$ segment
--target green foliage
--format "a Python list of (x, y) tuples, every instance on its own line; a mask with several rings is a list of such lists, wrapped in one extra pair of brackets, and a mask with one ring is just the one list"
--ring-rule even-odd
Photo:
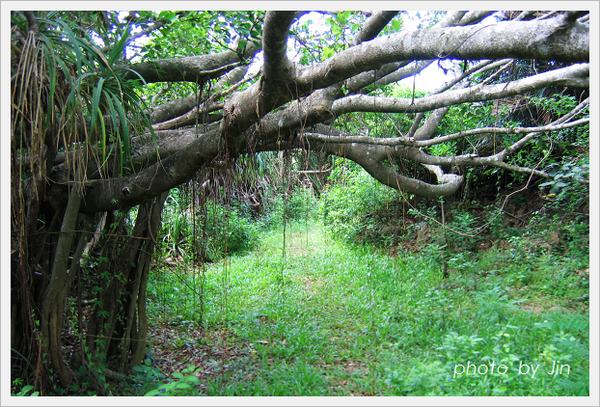
[(198, 390), (195, 386), (201, 385), (198, 377), (194, 375), (200, 371), (200, 368), (196, 369), (195, 365), (190, 365), (189, 367), (185, 368), (180, 372), (174, 372), (172, 375), (173, 379), (169, 379), (167, 383), (160, 384), (156, 389), (151, 390), (144, 394), (144, 396), (189, 396), (198, 395)]
[[(534, 234), (515, 233), (507, 245), (481, 252), (460, 251), (452, 263), (455, 268), (461, 261), (471, 265), (452, 271), (449, 279), (442, 279), (438, 263), (423, 255), (399, 252), (396, 258), (388, 257), (365, 245), (347, 245), (331, 237), (326, 227), (300, 222), (286, 227), (287, 255), (282, 259), (282, 228), (265, 231), (257, 249), (243, 256), (232, 257), (227, 264), (226, 290), (223, 264), (210, 265), (205, 274), (205, 329), (230, 332), (228, 346), (243, 347), (247, 355), (215, 374), (201, 378), (202, 386), (191, 386), (181, 390), (187, 394), (242, 396), (372, 395), (415, 396), (557, 396), (589, 394), (589, 318), (584, 304), (577, 299), (588, 288), (574, 283), (579, 277), (570, 272), (575, 265), (571, 259), (555, 256), (552, 251), (535, 251)], [(455, 369), (469, 363), (481, 367), (478, 373), (456, 374)], [(562, 374), (548, 375), (554, 362), (569, 367)], [(536, 375), (519, 373), (525, 364), (538, 366)], [(172, 392), (188, 373), (182, 372), (169, 383)], [(502, 363), (508, 372), (502, 376), (497, 370)], [(565, 274), (557, 275), (555, 270), (565, 270)], [(222, 312), (225, 302), (228, 312)]]
[(143, 364), (132, 368), (133, 373), (132, 374), (133, 385), (137, 392), (145, 394), (153, 390), (162, 384), (157, 383), (167, 377), (162, 374), (158, 368), (152, 366), (152, 360), (148, 358), (144, 362)]
[[(575, 97), (571, 95), (559, 94), (555, 94), (550, 97), (544, 96), (533, 96), (529, 98), (529, 101), (544, 112), (548, 112), (555, 116), (563, 115), (570, 112), (578, 103)], [(584, 116), (590, 113), (587, 109), (579, 114), (580, 116)]]
[(227, 204), (211, 201), (202, 206), (194, 206), (185, 199), (180, 189), (173, 189), (167, 199), (162, 215), (163, 230), (161, 234), (162, 250), (165, 254), (175, 257), (181, 257), (187, 260), (198, 258), (203, 261), (217, 261), (227, 255), (243, 252), (252, 248), (257, 242), (260, 224), (251, 220), (250, 212), (244, 204)]
[[(561, 188), (574, 181), (580, 182), (587, 180), (588, 172), (587, 164), (589, 163), (589, 125), (557, 131), (552, 136), (551, 143), (536, 143), (531, 153), (536, 153), (536, 149), (540, 150), (537, 155), (549, 155), (548, 159), (544, 162), (546, 169), (554, 179), (547, 184), (541, 186), (551, 186), (553, 190), (549, 193), (557, 193)], [(552, 118), (556, 118), (568, 113), (576, 107), (578, 102), (574, 96), (557, 94), (552, 97), (531, 97), (528, 102), (536, 107), (539, 115), (544, 115)], [(589, 107), (578, 114), (575, 118), (589, 117)]]
[[(530, 245), (530, 251), (543, 251), (547, 252), (553, 249), (556, 253), (569, 257), (565, 257), (582, 266), (589, 262), (589, 219), (587, 214), (579, 213), (570, 213), (565, 210), (569, 201), (563, 203), (559, 201), (550, 203), (547, 208), (534, 216), (531, 221), (531, 227), (526, 231), (524, 243)], [(573, 196), (574, 200), (580, 197)]]
[[(368, 16), (363, 12), (359, 12), (348, 10), (328, 13), (322, 12), (314, 12), (301, 17), (297, 23), (292, 26), (292, 35), (300, 46), (295, 47), (299, 55), (299, 63), (305, 65), (315, 62), (320, 62), (331, 57), (337, 53), (346, 49), (351, 40), (362, 28)], [(409, 18), (404, 12), (392, 19), (390, 23), (379, 35), (381, 36), (400, 31), (406, 18)], [(421, 27), (428, 27), (434, 24), (445, 12), (431, 12), (419, 13), (417, 17), (422, 20)]]
[(140, 51), (145, 61), (160, 58), (184, 57), (222, 51), (229, 49), (240, 52), (245, 48), (248, 40), (258, 38), (265, 13), (264, 11), (162, 11), (158, 13), (149, 11), (138, 11), (137, 14), (144, 19), (153, 20), (164, 23), (160, 28), (151, 32), (149, 39), (142, 47)]
[(580, 240), (581, 235), (577, 233), (577, 229), (587, 228), (587, 211), (589, 211), (589, 156), (587, 155), (579, 159), (570, 159), (560, 165), (558, 163), (552, 164), (548, 167), (548, 173), (554, 178), (539, 185), (540, 188), (550, 188), (547, 197), (551, 202), (547, 205), (551, 210), (574, 217), (574, 221), (569, 229), (576, 233), (569, 232), (571, 239)]
[(363, 169), (352, 162), (338, 159), (329, 179), (337, 181), (329, 186), (322, 195), (320, 202), (320, 211), (323, 221), (333, 234), (347, 241), (357, 242), (366, 234), (369, 229), (381, 227), (381, 225), (374, 224), (371, 220), (376, 212), (386, 207), (392, 200), (396, 199), (396, 192), (375, 180)]
[[(349, 134), (357, 135), (364, 134), (383, 138), (404, 136), (410, 129), (416, 114), (404, 114), (392, 113), (386, 114), (384, 120), (379, 113), (365, 112), (352, 112), (345, 115), (337, 120), (337, 125)], [(423, 97), (426, 93), (414, 88), (401, 84), (396, 83), (381, 87), (377, 87), (371, 86), (366, 88), (373, 96), (404, 98), (409, 99)]]
[[(335, 12), (313, 12), (301, 17), (292, 27), (291, 31), (293, 37), (297, 42), (299, 46), (295, 47), (299, 55), (299, 63), (305, 65), (315, 62), (320, 62), (347, 48), (351, 40), (362, 28), (369, 15), (363, 12), (346, 10)], [(388, 35), (401, 30), (406, 19), (411, 18), (403, 11), (392, 19), (379, 36)], [(437, 22), (446, 12), (429, 11), (427, 12), (418, 12), (417, 16), (421, 21), (420, 27), (429, 27)]]
[[(547, 123), (568, 113), (579, 104), (573, 95), (557, 94), (550, 96), (530, 96), (523, 98), (517, 105), (514, 100), (481, 102), (452, 106), (437, 130), (438, 135), (447, 135), (470, 129), (485, 127), (512, 127), (535, 126)], [(539, 186), (551, 189), (550, 194), (557, 194), (564, 187), (575, 187), (575, 182), (586, 182), (588, 174), (589, 126), (585, 125), (553, 132), (548, 135), (540, 135), (510, 157), (508, 163), (512, 165), (540, 169), (549, 172), (553, 179), (544, 182)], [(427, 149), (430, 154), (438, 156), (457, 154), (476, 153), (480, 155), (496, 153), (518, 141), (522, 134), (484, 134), (460, 138), (446, 143), (433, 146)], [(525, 181), (529, 178), (528, 174), (511, 173), (495, 168), (469, 168), (467, 174), (466, 188), (474, 189), (494, 187), (492, 192), (499, 193), (501, 188), (509, 187), (512, 183)], [(584, 191), (584, 187), (580, 185), (565, 194), (577, 194)], [(587, 107), (574, 118), (590, 116)], [(587, 196), (586, 192), (578, 196)]]
[(133, 379), (135, 384), (134, 387), (145, 396), (191, 396), (198, 395), (199, 391), (196, 386), (200, 385), (200, 381), (197, 376), (200, 370), (193, 365), (189, 365), (180, 372), (175, 372), (165, 382), (165, 375), (162, 374), (159, 369), (152, 367), (152, 360), (146, 359), (143, 365), (133, 367)]
[[(137, 28), (148, 29), (151, 22), (159, 27), (150, 32), (147, 39), (137, 52), (137, 56), (144, 62), (159, 59), (186, 57), (230, 50), (242, 54), (247, 47), (249, 41), (256, 41), (260, 37), (265, 11), (193, 11), (137, 11), (130, 14), (135, 18)], [(143, 91), (144, 98), (153, 104), (158, 105), (180, 98), (203, 92), (197, 84), (191, 83), (153, 83), (146, 86)]]
[(260, 218), (268, 225), (280, 225), (284, 222), (291, 222), (305, 220), (313, 218), (316, 214), (318, 206), (318, 202), (313, 194), (311, 190), (303, 187), (298, 186), (293, 188), (290, 193), (279, 193), (276, 188), (266, 190), (264, 199), (267, 203), (266, 213)]
[(431, 363), (420, 363), (403, 372), (386, 368), (387, 376), (384, 382), (390, 389), (393, 396), (410, 396), (416, 394), (427, 396), (439, 396), (447, 394), (445, 385), (448, 374), (445, 367), (440, 361), (434, 361)]
[(215, 204), (207, 206), (207, 210), (204, 227), (206, 231), (206, 240), (207, 258), (211, 261), (215, 261), (228, 254), (240, 253), (251, 249), (257, 242), (259, 226), (251, 221), (247, 213), (245, 217), (240, 207), (220, 205)]
[[(566, 197), (567, 194), (572, 194), (575, 192), (583, 192), (581, 191), (572, 191), (587, 181), (589, 177), (589, 163), (584, 163), (579, 166), (571, 162), (568, 162), (559, 167), (558, 164), (551, 164), (548, 168), (553, 170), (549, 171), (549, 175), (553, 177), (553, 179), (540, 184), (539, 187), (550, 187), (549, 194), (556, 195), (561, 193), (562, 197)], [(584, 194), (583, 199), (586, 199), (586, 194)]]
[[(34, 86), (27, 78), (34, 69), (46, 78), (37, 90), (36, 98), (43, 98), (44, 120), (35, 120), (36, 125), (44, 125), (56, 129), (53, 142), (63, 151), (70, 151), (80, 144), (89, 148), (87, 152), (93, 159), (100, 170), (104, 171), (109, 158), (115, 158), (121, 172), (128, 171), (131, 154), (129, 142), (130, 134), (141, 130), (142, 126), (149, 126), (143, 110), (144, 105), (139, 96), (140, 81), (122, 79), (127, 70), (119, 69), (130, 35), (130, 27), (121, 27), (111, 34), (114, 38), (111, 46), (104, 50), (99, 47), (93, 34), (85, 27), (99, 15), (92, 12), (72, 15), (65, 12), (40, 12), (35, 14), (40, 34), (38, 38), (19, 51), (22, 59), (19, 63), (30, 65), (21, 67), (19, 75), (15, 77), (22, 96)], [(21, 134), (24, 119), (21, 115), (30, 109), (17, 109), (19, 115), (15, 117), (16, 133)], [(13, 16), (13, 24), (20, 26), (19, 12)], [(109, 34), (101, 31), (95, 34), (103, 38)], [(34, 140), (21, 140), (21, 143), (30, 143)], [(29, 136), (36, 134), (29, 131)]]
[[(447, 228), (445, 232), (446, 236), (447, 249), (454, 254), (463, 252), (471, 253), (475, 253), (488, 246), (489, 242), (497, 239), (510, 237), (514, 233), (513, 229), (505, 227), (502, 222), (503, 218), (502, 213), (496, 204), (483, 207), (475, 204), (466, 209), (462, 210), (448, 205), (445, 222)], [(429, 225), (436, 230), (441, 232), (439, 223), (432, 224), (430, 220)], [(441, 214), (438, 212), (434, 219), (441, 219)], [(441, 233), (433, 233), (437, 234), (439, 243)]]
[[(319, 62), (331, 57), (336, 53), (343, 50), (347, 47), (347, 40), (353, 36), (360, 28), (365, 18), (361, 12), (342, 11), (332, 14), (318, 15), (314, 12), (300, 19), (297, 23), (292, 26), (292, 34), (295, 39), (302, 46), (296, 47), (299, 53), (299, 63), (303, 65), (307, 65), (314, 62)], [(317, 20), (321, 23), (318, 30), (315, 30), (315, 23)]]
[(19, 392), (15, 394), (11, 394), (11, 396), (21, 397), (24, 396), (29, 396), (34, 397), (39, 396), (39, 391), (35, 391), (30, 394), (27, 394), (35, 388), (31, 385), (25, 385)]
[[(30, 385), (25, 385), (23, 386), (23, 380), (19, 378), (17, 378), (12, 381), (12, 385), (13, 391), (10, 396), (17, 397), (29, 396), (34, 397), (39, 396), (39, 391), (35, 391), (30, 394), (27, 394), (34, 389), (34, 386)], [(14, 393), (15, 389), (17, 389), (22, 386), (23, 387), (18, 391), (19, 392)]]
[[(86, 357), (90, 360), (86, 365), (82, 365), (74, 372), (77, 378), (77, 380), (71, 382), (70, 386), (66, 389), (65, 394), (74, 394), (87, 396), (106, 395), (111, 395), (111, 390), (104, 371), (108, 367), (103, 356), (99, 354), (91, 356), (86, 348)], [(99, 360), (98, 363), (90, 359), (93, 358)], [(98, 341), (97, 343), (102, 343), (105, 341)]]

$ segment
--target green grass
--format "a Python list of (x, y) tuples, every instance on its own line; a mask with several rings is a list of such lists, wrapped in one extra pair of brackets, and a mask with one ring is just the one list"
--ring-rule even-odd
[[(204, 383), (183, 386), (185, 395), (325, 396), (336, 395), (428, 396), (441, 395), (476, 396), (562, 396), (589, 394), (589, 334), (587, 311), (576, 299), (588, 290), (567, 259), (561, 262), (549, 255), (528, 255), (514, 244), (511, 250), (491, 250), (469, 260), (464, 254), (451, 261), (452, 271), (450, 279), (442, 279), (438, 259), (406, 253), (392, 258), (365, 246), (349, 246), (329, 237), (321, 225), (301, 222), (288, 226), (283, 251), (283, 230), (272, 230), (262, 235), (259, 247), (249, 254), (210, 265), (204, 275), (178, 270), (178, 277), (164, 269), (154, 271), (149, 286), (151, 315), (176, 323), (202, 322), (208, 342), (212, 332), (227, 332), (227, 337), (220, 340), (245, 355), (228, 360), (227, 368), (203, 377)], [(562, 374), (550, 375), (554, 362), (564, 366)], [(192, 295), (192, 290), (203, 294), (203, 301)], [(531, 367), (529, 374), (525, 374), (525, 364)]]

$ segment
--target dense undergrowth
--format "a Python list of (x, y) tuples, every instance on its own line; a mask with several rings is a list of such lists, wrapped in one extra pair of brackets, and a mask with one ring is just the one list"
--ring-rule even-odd
[[(587, 220), (578, 208), (560, 212), (548, 202), (518, 216), (520, 223), (509, 220), (500, 204), (448, 203), (442, 220), (441, 205), (427, 207), (416, 204), (406, 211), (398, 205), (407, 204), (384, 188), (354, 173), (342, 189), (330, 188), (319, 202), (304, 192), (277, 208), (271, 222), (257, 221), (245, 225), (250, 243), (244, 249), (212, 263), (169, 262), (159, 259), (148, 283), (153, 328), (145, 365), (136, 369), (134, 393), (151, 395), (362, 396), (577, 396), (589, 394), (588, 239)], [(445, 264), (450, 277), (442, 278)], [(294, 211), (285, 209), (293, 201)]]

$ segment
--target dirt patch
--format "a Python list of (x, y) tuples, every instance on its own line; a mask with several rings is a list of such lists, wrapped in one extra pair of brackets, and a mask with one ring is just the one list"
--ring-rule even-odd
[(524, 304), (523, 306), (522, 304), (522, 309), (536, 313), (540, 313), (546, 311), (547, 309), (548, 308), (541, 306), (543, 305), (535, 304)]
[(291, 256), (305, 256), (309, 255), (309, 243), (307, 240), (307, 233), (294, 233), (291, 237), (289, 244), (287, 248), (287, 253)]
[(360, 361), (347, 361), (339, 361), (329, 364), (323, 364), (315, 365), (320, 369), (326, 371), (329, 369), (343, 369), (347, 376), (345, 379), (334, 379), (335, 386), (330, 386), (329, 390), (339, 393), (342, 395), (357, 396), (374, 396), (365, 390), (361, 390), (354, 382), (352, 378), (357, 376), (364, 377), (369, 376), (369, 367), (364, 363)]
[(308, 290), (313, 292), (317, 292), (319, 288), (324, 286), (325, 282), (322, 280), (317, 280), (311, 275), (303, 275), (300, 279), (301, 282), (304, 287)]
[(147, 355), (151, 360), (152, 366), (158, 368), (165, 376), (170, 377), (172, 373), (179, 372), (193, 365), (196, 369), (200, 368), (195, 375), (204, 383), (212, 377), (225, 374), (243, 363), (252, 363), (253, 357), (249, 347), (242, 343), (237, 343), (233, 335), (225, 329), (203, 331), (193, 324), (187, 325), (178, 325), (165, 323), (149, 328), (149, 350)]

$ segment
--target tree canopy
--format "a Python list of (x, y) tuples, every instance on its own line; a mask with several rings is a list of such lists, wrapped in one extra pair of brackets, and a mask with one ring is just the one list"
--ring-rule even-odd
[[(317, 14), (332, 28), (328, 38), (315, 37), (306, 12), (231, 13), (195, 12), (130, 13), (89, 15), (85, 35), (93, 63), (80, 69), (95, 79), (98, 86), (87, 90), (90, 100), (87, 136), (95, 140), (99, 132), (122, 128), (121, 146), (104, 137), (101, 148), (120, 152), (130, 162), (100, 176), (110, 160), (101, 162), (97, 169), (88, 168), (85, 184), (85, 200), (81, 210), (95, 212), (135, 205), (188, 180), (206, 162), (253, 152), (291, 148), (302, 144), (356, 161), (380, 182), (404, 191), (430, 197), (455, 193), (463, 179), (459, 174), (439, 172), (440, 166), (491, 166), (548, 177), (542, 169), (520, 165), (512, 159), (515, 153), (551, 133), (586, 124), (588, 119), (579, 115), (589, 102), (583, 97), (575, 110), (541, 126), (505, 125), (498, 113), (498, 127), (468, 128), (453, 134), (441, 134), (436, 130), (452, 106), (493, 101), (509, 101), (519, 95), (559, 87), (586, 89), (589, 85), (589, 31), (586, 12), (499, 14), (479, 12), (438, 13), (429, 27), (418, 30), (403, 30), (403, 15), (395, 12), (346, 12)], [(112, 103), (119, 114), (110, 116), (111, 99), (107, 92), (111, 80), (123, 85), (119, 91), (148, 87), (155, 83), (192, 83), (196, 90), (189, 96), (146, 107), (154, 133), (142, 132), (143, 126), (129, 132), (119, 103)], [(464, 61), (464, 70), (449, 70), (448, 83), (436, 91), (417, 98), (386, 95), (385, 87), (423, 70), (426, 66), (448, 60)], [(412, 125), (376, 137), (341, 133), (334, 121), (354, 112), (413, 115)], [(462, 138), (472, 139), (490, 134), (513, 140), (491, 155), (470, 149), (445, 158), (428, 153), (426, 148)], [(123, 61), (120, 55), (137, 32), (149, 32), (149, 40), (140, 50), (142, 62)], [(427, 167), (437, 178), (427, 183), (427, 175), (410, 177), (395, 168), (392, 160), (409, 160)], [(516, 60), (530, 59), (532, 68), (525, 76), (516, 72)], [(76, 155), (73, 145), (61, 145), (53, 159), (57, 166), (63, 149)], [(247, 72), (257, 55), (263, 62), (258, 73)], [(45, 26), (38, 32), (47, 36), (61, 28)], [(147, 102), (150, 94), (145, 88), (141, 99), (133, 104)], [(292, 49), (300, 55), (297, 62), (287, 56)], [(90, 143), (88, 154), (97, 155), (98, 148)], [(110, 58), (95, 53), (104, 48)], [(98, 121), (98, 113), (109, 117)], [(95, 27), (97, 17), (104, 25)], [(541, 60), (549, 62), (536, 69)]]
[[(590, 19), (588, 11), (440, 11), (423, 13), (418, 28), (410, 26), (411, 13), (396, 11), (100, 11), (13, 11), (11, 15), (11, 95), (12, 287), (24, 311), (14, 311), (13, 324), (26, 332), (26, 340), (13, 336), (14, 347), (22, 353), (47, 355), (61, 382), (69, 383), (69, 375), (60, 354), (62, 305), (80, 259), (97, 230), (113, 228), (114, 239), (103, 243), (108, 265), (98, 265), (98, 274), (127, 270), (125, 277), (97, 296), (100, 305), (122, 300), (120, 289), (131, 293), (121, 311), (97, 309), (97, 322), (90, 322), (88, 337), (119, 335), (120, 340), (99, 344), (90, 339), (90, 347), (119, 358), (123, 365), (140, 363), (145, 335), (144, 285), (165, 193), (192, 178), (201, 169), (226, 167), (236, 160), (262, 152), (301, 149), (351, 159), (383, 184), (407, 194), (431, 198), (456, 194), (471, 168), (495, 169), (541, 179), (558, 188), (557, 161), (547, 160), (553, 148), (569, 149), (589, 143)], [(446, 81), (433, 91), (423, 91), (418, 87), (428, 77), (416, 75), (435, 65), (446, 74)], [(128, 239), (116, 232), (124, 220), (115, 217), (138, 205), (138, 220)], [(40, 337), (30, 314), (43, 321)], [(49, 352), (31, 345), (37, 339)]]

